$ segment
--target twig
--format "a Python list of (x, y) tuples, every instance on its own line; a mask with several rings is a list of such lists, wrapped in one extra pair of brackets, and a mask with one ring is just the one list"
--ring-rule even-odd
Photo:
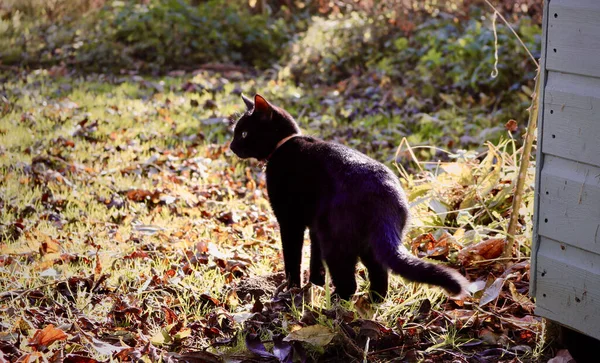
[(528, 257), (500, 257), (498, 258), (481, 260), (473, 261), (472, 260), (471, 264), (476, 264), (493, 262), (504, 261), (516, 261), (526, 259), (528, 259)]
[(521, 163), (517, 177), (515, 191), (512, 206), (512, 210), (507, 231), (507, 243), (505, 244), (502, 257), (506, 258), (512, 256), (515, 243), (515, 237), (519, 215), (519, 211), (522, 201), (524, 187), (530, 160), (531, 151), (535, 135), (534, 131), (536, 127), (538, 115), (538, 97), (541, 77), (539, 67), (537, 68), (536, 80), (530, 110), (528, 124), (521, 159)]

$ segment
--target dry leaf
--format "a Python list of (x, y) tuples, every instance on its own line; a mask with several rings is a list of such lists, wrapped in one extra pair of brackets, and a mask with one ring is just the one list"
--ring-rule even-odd
[(505, 238), (489, 238), (489, 239), (467, 247), (461, 250), (458, 255), (458, 258), (464, 266), (470, 265), (473, 261), (488, 260), (494, 259), (499, 257), (502, 253), (505, 241)]
[(18, 359), (17, 360), (15, 363), (32, 363), (38, 361), (38, 359), (42, 358), (44, 356), (39, 352), (32, 352), (34, 353), (29, 353), (25, 354)]
[(494, 300), (498, 297), (502, 289), (503, 283), (504, 285), (505, 278), (501, 277), (495, 280), (484, 292), (480, 300), (479, 306), (482, 307)]
[(94, 274), (98, 276), (102, 274), (102, 267), (100, 261), (99, 252), (99, 248), (98, 248), (95, 255), (95, 263)]
[(513, 119), (510, 119), (505, 125), (506, 130), (513, 132), (517, 131), (518, 127), (517, 121)]
[(518, 303), (521, 307), (525, 308), (525, 309), (533, 311), (533, 304), (530, 299), (526, 296), (522, 294), (517, 291), (514, 285), (510, 280), (509, 282), (509, 289), (511, 293), (513, 300)]
[(317, 346), (322, 347), (326, 345), (331, 342), (335, 335), (333, 331), (329, 328), (322, 325), (312, 325), (294, 331), (284, 338), (284, 341), (296, 341), (305, 342)]
[(43, 351), (50, 345), (54, 342), (59, 340), (63, 340), (67, 339), (67, 334), (60, 329), (54, 327), (54, 325), (50, 324), (41, 330), (37, 330), (34, 335), (29, 341), (28, 345), (33, 347), (37, 351)]

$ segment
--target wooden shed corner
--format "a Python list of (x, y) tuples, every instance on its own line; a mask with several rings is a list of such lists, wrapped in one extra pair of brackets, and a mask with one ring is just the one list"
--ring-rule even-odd
[(600, 0), (546, 0), (543, 26), (540, 105), (538, 132), (535, 209), (535, 222), (532, 251), (531, 293), (536, 299), (536, 314), (548, 318), (600, 340)]

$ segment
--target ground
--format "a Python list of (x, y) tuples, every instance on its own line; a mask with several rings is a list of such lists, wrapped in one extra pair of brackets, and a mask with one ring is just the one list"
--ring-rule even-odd
[[(85, 75), (56, 66), (48, 70), (5, 72), (0, 101), (0, 361), (52, 361), (87, 362), (112, 360), (265, 361), (362, 361), (537, 361), (551, 353), (542, 320), (534, 316), (528, 293), (532, 188), (528, 188), (520, 214), (519, 250), (509, 260), (499, 258), (511, 204), (512, 183), (516, 172), (519, 137), (484, 144), (470, 151), (430, 153), (432, 145), (414, 149), (403, 135), (410, 126), (391, 123), (380, 127), (376, 115), (350, 125), (329, 112), (345, 100), (340, 94), (345, 84), (330, 89), (307, 89), (239, 70), (179, 72), (156, 78), (134, 75)], [(449, 300), (440, 290), (392, 278), (389, 297), (379, 306), (367, 303), (365, 270), (359, 265), (359, 290), (351, 302), (331, 302), (329, 288), (309, 287), (291, 291), (282, 288), (283, 268), (277, 223), (269, 207), (262, 164), (238, 159), (228, 150), (232, 120), (244, 107), (239, 94), (258, 91), (296, 116), (305, 132), (358, 148), (396, 170), (409, 195), (413, 224), (405, 242), (414, 254), (456, 267), (473, 282), (474, 296), (463, 301)]]

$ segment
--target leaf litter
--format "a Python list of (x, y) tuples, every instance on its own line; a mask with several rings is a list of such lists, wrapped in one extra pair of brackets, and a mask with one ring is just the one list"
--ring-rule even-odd
[[(407, 190), (414, 221), (405, 244), (418, 256), (457, 267), (472, 281), (473, 296), (463, 301), (448, 300), (441, 292), (392, 278), (390, 297), (380, 306), (370, 304), (366, 298), (365, 270), (359, 266), (360, 288), (352, 303), (330, 301), (328, 289), (307, 286), (289, 291), (283, 288), (284, 279), (277, 224), (269, 209), (262, 166), (257, 162), (240, 162), (226, 148), (229, 132), (224, 112), (241, 111), (237, 94), (226, 87), (218, 91), (218, 107), (189, 91), (196, 79), (220, 77), (205, 71), (200, 76), (172, 78), (163, 86), (141, 89), (142, 101), (117, 88), (128, 84), (126, 79), (118, 85), (99, 79), (74, 86), (76, 91), (53, 111), (62, 115), (48, 128), (40, 125), (31, 129), (35, 140), (7, 147), (7, 152), (19, 162), (3, 164), (1, 202), (3, 211), (0, 247), (1, 295), (0, 360), (90, 362), (148, 360), (212, 362), (235, 361), (293, 362), (318, 361), (459, 360), (487, 361), (537, 360), (533, 353), (543, 334), (542, 320), (534, 317), (528, 291), (529, 273), (527, 234), (531, 227), (532, 189), (528, 190), (520, 216), (520, 247), (509, 270), (499, 258), (511, 205), (512, 180), (516, 171), (515, 142), (487, 143), (474, 153), (449, 153), (445, 161), (431, 162), (415, 159), (418, 154), (406, 141), (397, 151), (396, 165)], [(1, 120), (8, 137), (19, 137), (19, 123), (48, 117), (47, 111), (23, 100), (15, 100), (15, 111)], [(108, 85), (124, 100), (117, 105), (111, 97), (93, 101), (86, 93)], [(32, 84), (12, 84), (40, 102), (48, 96), (33, 92)], [(333, 137), (343, 143), (362, 135), (349, 129), (345, 137)], [(50, 88), (57, 85), (41, 77), (30, 75)], [(249, 90), (249, 81), (230, 86)], [(290, 86), (277, 85), (284, 92), (298, 92)], [(309, 97), (326, 100), (327, 95), (317, 92)], [(193, 100), (208, 107), (195, 107), (189, 100)], [(386, 149), (393, 155), (393, 142)]]

